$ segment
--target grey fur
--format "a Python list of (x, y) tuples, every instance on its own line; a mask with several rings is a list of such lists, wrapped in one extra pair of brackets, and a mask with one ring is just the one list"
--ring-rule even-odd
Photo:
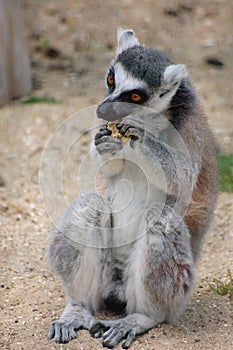
[(138, 79), (145, 81), (149, 87), (157, 88), (161, 85), (161, 81), (164, 71), (166, 67), (172, 64), (172, 61), (162, 52), (158, 50), (150, 48), (145, 47), (141, 45), (137, 45), (132, 48), (130, 48), (124, 51), (118, 56), (116, 61), (121, 63), (127, 71), (129, 71), (132, 75)]
[[(82, 194), (73, 204), (52, 234), (48, 255), (51, 265), (61, 278), (66, 292), (67, 305), (60, 319), (51, 324), (49, 338), (64, 344), (76, 337), (76, 329), (87, 328), (94, 337), (102, 337), (104, 346), (111, 348), (123, 339), (122, 348), (128, 348), (135, 337), (162, 322), (174, 322), (184, 311), (194, 287), (195, 273), (195, 263), (199, 254), (202, 239), (210, 221), (217, 195), (216, 158), (213, 139), (191, 83), (186, 77), (186, 68), (182, 65), (174, 65), (167, 56), (159, 51), (141, 46), (131, 30), (119, 34), (117, 53), (110, 71), (115, 73), (115, 86), (109, 90), (108, 96), (100, 105), (98, 116), (108, 118), (109, 109), (103, 108), (104, 104), (111, 101), (119, 101), (132, 91), (144, 91), (147, 97), (142, 101), (154, 111), (146, 114), (140, 107), (137, 115), (123, 116), (118, 125), (119, 132), (132, 139), (124, 146), (121, 138), (113, 138), (108, 129), (101, 129), (96, 135), (92, 150), (93, 160), (102, 170), (106, 188), (104, 194), (90, 193)], [(117, 320), (95, 320), (93, 313), (108, 307), (115, 312), (125, 310), (126, 316)], [(182, 141), (178, 147), (175, 141), (178, 129)], [(164, 180), (168, 186), (164, 189)], [(171, 128), (170, 122), (176, 127)]]

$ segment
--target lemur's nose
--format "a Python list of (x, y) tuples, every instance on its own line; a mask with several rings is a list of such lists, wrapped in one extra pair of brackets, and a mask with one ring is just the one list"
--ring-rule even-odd
[(104, 100), (103, 102), (98, 105), (96, 113), (98, 118), (101, 118), (108, 121), (112, 121), (118, 119), (118, 116), (114, 108), (114, 102), (112, 102), (108, 100)]
[(135, 110), (135, 105), (130, 103), (115, 101), (111, 101), (111, 98), (106, 98), (103, 102), (98, 105), (96, 113), (98, 118), (101, 118), (105, 120), (110, 121), (119, 120), (134, 112)]

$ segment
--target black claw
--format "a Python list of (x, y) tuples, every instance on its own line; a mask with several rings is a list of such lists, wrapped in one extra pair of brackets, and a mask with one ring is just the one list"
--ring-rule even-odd
[(106, 128), (102, 128), (96, 133), (95, 138), (95, 140), (99, 139), (104, 136), (110, 136), (112, 133), (112, 131)]
[(140, 137), (136, 135), (132, 135), (131, 138), (132, 141), (136, 141), (140, 139)]
[(134, 149), (135, 143), (138, 139), (137, 137), (133, 136), (130, 141), (130, 147)]
[(120, 134), (124, 136), (127, 131), (130, 127), (129, 125), (123, 124), (117, 124), (117, 129), (119, 130)]
[(102, 137), (96, 138), (95, 139), (95, 145), (97, 145), (101, 143), (106, 142), (108, 141), (108, 137), (110, 136), (104, 135), (100, 136)]
[(113, 345), (107, 342), (103, 341), (102, 344), (102, 346), (107, 348), (110, 349), (114, 348), (115, 345)]
[(130, 346), (135, 337), (136, 333), (136, 332), (132, 330), (128, 333), (127, 337), (122, 344), (122, 348), (124, 349), (128, 349)]
[(52, 324), (50, 327), (49, 334), (48, 335), (48, 339), (53, 339), (55, 335), (55, 326)]
[(103, 336), (103, 333), (107, 331), (110, 327), (108, 326), (106, 326), (99, 322), (96, 322), (89, 331), (92, 337), (97, 338), (99, 338)]
[(98, 333), (100, 332), (101, 328), (101, 327), (100, 323), (96, 323), (91, 327), (90, 332), (90, 334), (93, 336)]

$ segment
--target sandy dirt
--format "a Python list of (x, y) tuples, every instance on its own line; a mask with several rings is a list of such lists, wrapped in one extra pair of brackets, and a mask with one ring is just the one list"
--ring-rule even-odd
[[(218, 141), (220, 152), (232, 152), (233, 142), (232, 96), (233, 82), (233, 45), (232, 28), (233, 4), (231, 0), (163, 1), (138, 1), (126, 0), (112, 1), (40, 0), (26, 0), (24, 9), (35, 90), (33, 94), (39, 96), (54, 96), (60, 103), (24, 105), (18, 100), (0, 109), (0, 221), (1, 225), (0, 240), (0, 347), (5, 350), (66, 349), (102, 349), (101, 340), (93, 340), (87, 331), (80, 331), (76, 340), (66, 345), (61, 345), (47, 340), (49, 324), (60, 315), (65, 303), (60, 281), (50, 272), (45, 256), (52, 223), (46, 212), (40, 190), (38, 174), (46, 141), (57, 126), (71, 115), (84, 108), (97, 104), (105, 95), (104, 75), (109, 63), (114, 56), (116, 27), (133, 28), (141, 42), (166, 51), (177, 63), (185, 63), (206, 109), (211, 127)], [(131, 348), (148, 350), (177, 349), (233, 349), (233, 303), (228, 296), (221, 297), (210, 291), (209, 284), (215, 278), (225, 279), (229, 267), (233, 272), (233, 194), (221, 193), (214, 219), (205, 240), (202, 256), (198, 265), (198, 274), (195, 292), (185, 313), (174, 325), (163, 325), (136, 339)], [(65, 182), (70, 200), (76, 193), (68, 177)], [(83, 153), (87, 151), (88, 136), (81, 144)], [(220, 61), (221, 66), (207, 63), (210, 58)], [(61, 139), (60, 150), (63, 143)]]

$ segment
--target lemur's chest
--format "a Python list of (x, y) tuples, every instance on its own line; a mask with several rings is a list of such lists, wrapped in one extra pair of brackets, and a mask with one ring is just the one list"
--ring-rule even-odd
[(139, 229), (140, 223), (144, 214), (146, 204), (147, 194), (147, 190), (145, 182), (138, 178), (137, 174), (132, 174), (132, 178), (128, 177), (121, 178), (112, 185), (109, 189), (109, 193), (111, 200), (112, 230), (112, 243), (114, 247), (118, 247), (123, 246), (135, 241), (141, 233)]
[(128, 161), (127, 165), (118, 177), (117, 176), (108, 188), (107, 195), (110, 200), (110, 206), (112, 218), (112, 239), (111, 246), (116, 247), (123, 246), (134, 242), (146, 233), (146, 229), (145, 218), (149, 209), (154, 206), (159, 207), (163, 201), (163, 197), (161, 200), (161, 191), (151, 180), (147, 175), (147, 173), (137, 164)]

